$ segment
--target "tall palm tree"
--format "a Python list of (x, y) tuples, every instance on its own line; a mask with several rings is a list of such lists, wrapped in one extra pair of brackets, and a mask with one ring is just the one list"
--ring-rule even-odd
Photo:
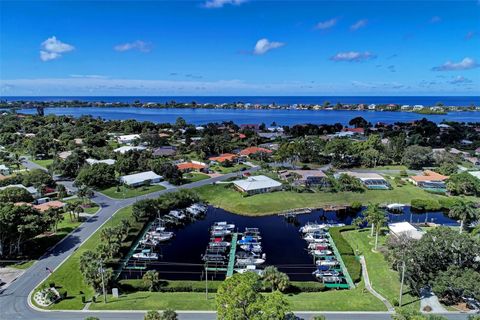
[(264, 282), (270, 285), (272, 290), (272, 292), (276, 290), (282, 291), (283, 292), (284, 291), (289, 287), (290, 283), (289, 277), (285, 273), (278, 271), (277, 267), (271, 266), (267, 266), (264, 270), (262, 277)]
[(375, 229), (375, 250), (377, 250), (378, 244), (378, 236), (380, 231), (383, 226), (387, 221), (387, 218), (382, 210), (380, 210), (376, 212), (373, 219), (374, 219)]
[(451, 207), (448, 214), (451, 218), (460, 220), (460, 228), (459, 232), (462, 233), (465, 223), (469, 221), (475, 220), (480, 218), (479, 210), (478, 209), (473, 202), (462, 201), (458, 201)]
[(380, 208), (378, 203), (374, 204), (370, 203), (367, 207), (365, 211), (363, 213), (364, 216), (366, 221), (371, 225), (371, 232), (370, 236), (372, 237), (374, 233), (375, 223), (376, 218), (379, 214), (380, 211), (383, 215), (383, 211)]

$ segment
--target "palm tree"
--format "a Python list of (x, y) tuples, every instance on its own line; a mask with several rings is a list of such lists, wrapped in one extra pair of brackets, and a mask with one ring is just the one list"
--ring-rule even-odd
[(365, 220), (360, 217), (356, 217), (356, 218), (352, 220), (352, 225), (354, 225), (359, 229), (361, 228), (364, 222), (364, 221)]
[(66, 212), (67, 211), (68, 212), (70, 217), (70, 221), (73, 221), (73, 214), (75, 209), (77, 205), (74, 203), (67, 203), (64, 208)]
[(375, 231), (376, 232), (375, 239), (375, 250), (377, 250), (378, 244), (378, 236), (380, 231), (383, 226), (387, 221), (387, 217), (385, 216), (384, 212), (380, 210), (380, 211), (377, 212), (374, 217)]
[(272, 292), (276, 290), (282, 291), (283, 292), (284, 291), (289, 287), (290, 283), (289, 277), (285, 273), (278, 271), (278, 269), (274, 266), (269, 266), (264, 269), (264, 271), (262, 277), (264, 282), (270, 285), (272, 290)]
[(374, 217), (378, 216), (378, 212), (382, 212), (383, 215), (383, 213), (379, 207), (379, 204), (374, 204), (370, 203), (367, 207), (365, 211), (363, 213), (364, 216), (366, 221), (371, 225), (371, 232), (370, 236), (373, 237), (375, 221), (377, 219)]
[(464, 226), (465, 222), (475, 220), (479, 218), (479, 212), (474, 203), (465, 201), (457, 201), (450, 209), (448, 215), (452, 218), (460, 220), (460, 228), (459, 232), (462, 233)]

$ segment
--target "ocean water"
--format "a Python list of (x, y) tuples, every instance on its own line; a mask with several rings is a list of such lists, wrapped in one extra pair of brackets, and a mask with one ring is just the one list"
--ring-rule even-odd
[[(480, 122), (480, 112), (450, 112), (445, 115), (422, 115), (410, 112), (366, 111), (331, 110), (256, 110), (234, 109), (186, 109), (182, 108), (152, 109), (129, 107), (110, 107), (106, 108), (92, 107), (85, 108), (79, 107), (69, 108), (45, 108), (45, 114), (66, 115), (77, 117), (84, 115), (89, 115), (109, 120), (119, 120), (134, 119), (140, 121), (150, 121), (156, 123), (172, 123), (179, 117), (183, 117), (187, 122), (199, 125), (214, 122), (233, 121), (238, 124), (253, 124), (264, 123), (269, 126), (273, 121), (280, 125), (290, 125), (310, 123), (315, 124), (328, 124), (341, 123), (345, 125), (354, 117), (361, 116), (373, 124), (378, 122), (389, 123), (414, 121), (425, 117), (437, 123), (444, 121), (471, 122)], [(29, 114), (37, 113), (35, 109), (21, 109), (17, 112)]]

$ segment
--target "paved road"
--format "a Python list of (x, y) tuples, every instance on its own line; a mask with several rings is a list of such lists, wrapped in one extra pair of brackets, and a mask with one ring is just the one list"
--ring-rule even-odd
[[(135, 198), (118, 200), (110, 198), (98, 193), (91, 199), (101, 205), (101, 210), (95, 215), (81, 225), (69, 235), (46, 253), (20, 277), (10, 285), (7, 289), (0, 293), (0, 320), (6, 320), (67, 319), (82, 320), (89, 316), (95, 316), (101, 319), (111, 319), (126, 320), (143, 319), (143, 312), (96, 312), (92, 311), (42, 312), (32, 309), (28, 304), (28, 297), (31, 291), (49, 275), (47, 269), (56, 269), (65, 260), (100, 227), (111, 218), (114, 213), (120, 209), (133, 204), (137, 200), (149, 198), (155, 198), (162, 194), (174, 191), (179, 188), (168, 189)], [(390, 319), (390, 313), (372, 313), (352, 312), (350, 313), (324, 313), (328, 319), (377, 320)], [(189, 320), (208, 320), (217, 318), (214, 312), (195, 312), (179, 312), (180, 319)], [(204, 180), (178, 187), (182, 189), (188, 189), (198, 187), (239, 175), (241, 173), (235, 173)], [(449, 319), (458, 320), (467, 318), (462, 314), (448, 314)], [(314, 313), (298, 312), (298, 316), (305, 319), (313, 318)], [(24, 165), (28, 168), (42, 168), (26, 160)], [(255, 171), (259, 168), (253, 168), (247, 171)]]

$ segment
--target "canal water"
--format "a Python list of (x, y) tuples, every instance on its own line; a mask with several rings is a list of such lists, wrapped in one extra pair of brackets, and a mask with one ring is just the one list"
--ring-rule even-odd
[[(308, 222), (325, 222), (350, 224), (355, 217), (361, 215), (361, 212), (349, 214), (318, 210), (311, 213), (298, 215), (294, 221), (288, 221), (281, 216), (248, 217), (230, 213), (222, 209), (209, 207), (204, 219), (195, 221), (178, 228), (168, 230), (175, 232), (175, 237), (169, 242), (157, 249), (161, 259), (155, 262), (137, 262), (136, 266), (145, 266), (149, 269), (157, 270), (161, 278), (173, 280), (204, 280), (205, 272), (201, 258), (204, 253), (210, 239), (209, 230), (213, 223), (219, 221), (224, 221), (235, 224), (237, 231), (242, 232), (245, 227), (252, 227), (259, 228), (261, 233), (263, 251), (266, 255), (266, 265), (275, 265), (279, 270), (288, 274), (291, 280), (298, 281), (310, 281), (315, 280), (311, 273), (315, 270), (312, 257), (307, 253), (307, 243), (302, 239), (299, 228)], [(389, 222), (410, 221), (414, 223), (432, 222), (447, 225), (456, 225), (457, 223), (447, 217), (441, 212), (412, 213), (407, 206), (401, 214), (389, 214)], [(145, 270), (126, 270), (121, 273), (121, 278), (141, 278)], [(209, 279), (224, 279), (224, 273), (213, 274), (209, 272)]]

